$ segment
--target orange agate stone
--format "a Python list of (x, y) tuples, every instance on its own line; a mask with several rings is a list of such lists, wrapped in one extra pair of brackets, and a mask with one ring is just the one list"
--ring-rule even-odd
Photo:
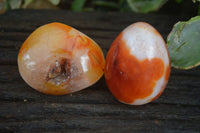
[(69, 26), (59, 23), (51, 23), (40, 27), (33, 32), (26, 40), (21, 47), (18, 56), (18, 65), (19, 71), (23, 79), (33, 88), (37, 90), (46, 94), (57, 95), (62, 95), (78, 91), (85, 88), (90, 86), (99, 80), (102, 76), (104, 72), (105, 59), (102, 51), (100, 47), (90, 38), (84, 34), (73, 28)]
[(170, 61), (168, 51), (166, 47), (165, 43), (162, 37), (158, 32), (158, 31), (148, 24), (143, 22), (138, 22), (131, 25), (122, 31), (118, 37), (114, 41), (111, 46), (106, 58), (105, 73), (105, 77), (108, 88), (115, 97), (115, 98), (124, 103), (134, 105), (140, 105), (145, 104), (154, 100), (159, 97), (162, 93), (168, 81), (170, 73)]

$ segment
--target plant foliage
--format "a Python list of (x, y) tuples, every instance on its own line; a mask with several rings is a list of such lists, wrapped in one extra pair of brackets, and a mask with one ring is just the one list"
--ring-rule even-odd
[(185, 69), (189, 69), (194, 67), (200, 65), (200, 16), (197, 16), (192, 18), (188, 21), (184, 22), (178, 22), (178, 23), (174, 25), (174, 27), (169, 35), (167, 39), (167, 46), (169, 50), (171, 61), (171, 65), (176, 68)]

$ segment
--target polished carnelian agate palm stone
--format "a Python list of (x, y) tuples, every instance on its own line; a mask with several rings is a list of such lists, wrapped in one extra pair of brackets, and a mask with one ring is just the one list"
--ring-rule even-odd
[(18, 57), (18, 63), (19, 71), (23, 79), (33, 88), (37, 90), (46, 94), (57, 95), (62, 95), (78, 91), (85, 88), (90, 86), (99, 80), (102, 76), (104, 72), (103, 70), (104, 68), (105, 62), (103, 53), (101, 49), (94, 41), (84, 34), (73, 28), (69, 26), (59, 23), (51, 23), (40, 27), (33, 32), (26, 40), (22, 46), (19, 52)]
[(168, 51), (166, 47), (165, 43), (163, 39), (156, 29), (155, 29), (150, 25), (143, 22), (139, 22), (131, 25), (121, 32), (119, 36), (115, 40), (112, 44), (106, 58), (105, 73), (105, 77), (108, 87), (114, 96), (120, 101), (127, 104), (136, 105), (140, 105), (145, 104), (155, 99), (160, 96), (164, 89), (168, 81), (170, 73), (170, 63)]

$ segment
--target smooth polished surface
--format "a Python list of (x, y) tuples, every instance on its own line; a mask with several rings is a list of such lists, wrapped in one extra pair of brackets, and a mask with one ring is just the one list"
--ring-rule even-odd
[(141, 21), (145, 21), (155, 26), (165, 39), (171, 30), (174, 24), (178, 21), (186, 21), (193, 15), (183, 14), (176, 14), (178, 10), (176, 9), (176, 13), (171, 14), (168, 12), (165, 14), (156, 13), (142, 14), (116, 12), (112, 13), (99, 13), (95, 12), (91, 13), (78, 13), (55, 10), (12, 10), (3, 15), (0, 15), (0, 104), (0, 133), (24, 132), (27, 133), (35, 132), (40, 133), (49, 132), (92, 133), (100, 132), (109, 133), (116, 133), (120, 132), (125, 133), (167, 133), (169, 132), (182, 133), (186, 132), (191, 133), (198, 133), (200, 130), (200, 80), (200, 66), (190, 70), (182, 70), (172, 69), (169, 81), (165, 90), (159, 98), (150, 103), (143, 106), (128, 106), (117, 101), (109, 91), (103, 78), (90, 87), (72, 94), (61, 96), (57, 96), (45, 95), (34, 90), (23, 81), (19, 73), (16, 59), (19, 49), (26, 38), (39, 26), (52, 22), (58, 21), (72, 26), (91, 37), (98, 43), (106, 55), (115, 37), (126, 27), (134, 22)]
[(85, 88), (93, 84), (100, 79), (103, 74), (104, 65), (105, 63), (103, 54), (101, 48), (91, 39), (82, 33), (71, 27), (60, 23), (51, 23), (40, 27), (31, 34), (24, 43), (21, 48), (18, 55), (18, 63), (19, 71), (23, 79), (33, 88), (39, 91), (47, 94), (56, 95), (61, 95), (71, 93)]
[(146, 23), (142, 22), (137, 22), (124, 29), (120, 34), (115, 40), (111, 46), (106, 58), (105, 75), (106, 80), (108, 87), (114, 96), (121, 102), (133, 105), (140, 105), (145, 104), (154, 100), (160, 96), (164, 89), (168, 81), (170, 73), (170, 64), (169, 55), (164, 41), (160, 33), (150, 25)]

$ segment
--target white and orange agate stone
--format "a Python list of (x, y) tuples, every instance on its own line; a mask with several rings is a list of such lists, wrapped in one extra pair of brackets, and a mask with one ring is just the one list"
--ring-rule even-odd
[(78, 91), (85, 88), (90, 86), (99, 80), (102, 76), (104, 72), (105, 61), (103, 53), (101, 49), (94, 41), (84, 34), (73, 28), (69, 26), (59, 23), (51, 23), (40, 27), (33, 32), (26, 40), (23, 44), (19, 52), (18, 57), (18, 65), (19, 71), (23, 79), (33, 88), (37, 90), (46, 94), (57, 95), (62, 95)]
[(121, 32), (112, 44), (106, 58), (105, 73), (105, 77), (107, 85), (109, 89), (116, 99), (124, 103), (132, 105), (142, 105), (150, 102), (154, 100), (160, 96), (164, 90), (167, 84), (170, 74), (170, 60), (168, 51), (165, 43), (162, 37), (158, 31), (150, 25), (144, 22), (138, 22), (129, 26)]

